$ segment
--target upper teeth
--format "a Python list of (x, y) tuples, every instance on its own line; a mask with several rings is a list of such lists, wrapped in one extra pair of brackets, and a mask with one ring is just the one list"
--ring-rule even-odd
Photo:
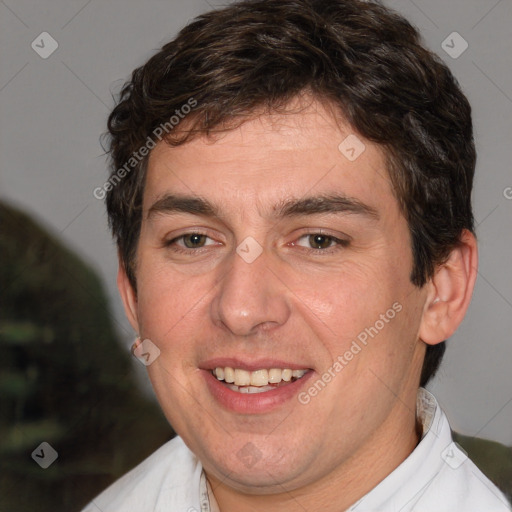
[(231, 383), (237, 386), (266, 386), (269, 384), (276, 384), (282, 381), (288, 382), (291, 381), (292, 377), (297, 379), (302, 377), (307, 371), (306, 369), (296, 370), (271, 368), (273, 369), (262, 369), (250, 372), (242, 369), (234, 369), (230, 367), (217, 367), (212, 371), (218, 380), (223, 380), (227, 383)]

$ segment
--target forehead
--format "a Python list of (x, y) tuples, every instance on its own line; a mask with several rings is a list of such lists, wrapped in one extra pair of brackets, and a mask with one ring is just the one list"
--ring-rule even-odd
[(144, 204), (145, 211), (166, 194), (178, 194), (208, 198), (228, 212), (242, 214), (252, 209), (263, 215), (289, 199), (319, 195), (336, 194), (352, 197), (381, 211), (396, 210), (397, 206), (386, 168), (386, 159), (382, 148), (366, 140), (356, 133), (348, 123), (337, 117), (320, 103), (314, 101), (305, 106), (292, 105), (288, 112), (262, 115), (248, 120), (235, 129), (217, 133), (211, 137), (199, 136), (178, 147), (171, 147), (162, 141), (153, 149), (148, 164)]

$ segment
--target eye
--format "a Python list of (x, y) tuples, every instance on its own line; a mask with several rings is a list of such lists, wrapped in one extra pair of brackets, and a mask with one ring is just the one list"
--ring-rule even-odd
[(321, 233), (311, 233), (302, 236), (292, 245), (296, 245), (304, 247), (309, 250), (321, 252), (323, 251), (328, 252), (328, 249), (335, 250), (339, 247), (345, 247), (349, 245), (349, 240), (343, 240), (333, 236)]
[(169, 247), (174, 250), (178, 252), (203, 248), (203, 247), (211, 245), (215, 245), (215, 241), (206, 235), (199, 233), (187, 233), (180, 236), (166, 242), (165, 241), (165, 246)]

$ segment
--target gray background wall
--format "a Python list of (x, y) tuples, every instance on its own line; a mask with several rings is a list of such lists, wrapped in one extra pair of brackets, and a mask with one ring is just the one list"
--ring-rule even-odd
[[(99, 142), (108, 114), (114, 103), (112, 96), (135, 66), (140, 65), (194, 16), (222, 3), (203, 0), (150, 0), (143, 2), (112, 0), (54, 0), (43, 2), (32, 0), (0, 0), (0, 41), (1, 55), (0, 82), (0, 197), (32, 213), (95, 267), (103, 277), (113, 305), (113, 314), (126, 347), (132, 344), (132, 332), (124, 318), (115, 286), (116, 262), (115, 250), (108, 234), (103, 204), (93, 196), (94, 188), (101, 186), (106, 177), (106, 160)], [(512, 274), (510, 267), (512, 260), (512, 182), (511, 159), (512, 80), (510, 55), (512, 47), (512, 1), (505, 0), (388, 0), (386, 4), (401, 12), (421, 30), (428, 46), (441, 55), (454, 72), (472, 103), (479, 156), (474, 197), (474, 204), (480, 244), (480, 270), (475, 294), (468, 315), (456, 335), (451, 339), (442, 369), (431, 387), (446, 410), (454, 428), (463, 433), (497, 440), (512, 446)], [(44, 31), (58, 43), (58, 48), (47, 57), (54, 44)], [(450, 36), (455, 31), (463, 37)]]

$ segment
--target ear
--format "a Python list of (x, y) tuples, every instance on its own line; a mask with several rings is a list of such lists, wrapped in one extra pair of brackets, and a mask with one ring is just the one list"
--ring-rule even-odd
[(127, 275), (126, 270), (121, 258), (119, 258), (119, 264), (117, 278), (117, 285), (124, 307), (125, 313), (132, 327), (136, 333), (140, 333), (137, 311), (137, 298), (134, 290)]
[(435, 273), (427, 285), (429, 289), (419, 332), (419, 338), (429, 345), (434, 345), (446, 340), (452, 336), (462, 321), (469, 306), (476, 279), (478, 266), (478, 254), (475, 236), (469, 230), (464, 230), (459, 244), (450, 254), (448, 260), (437, 268)]

